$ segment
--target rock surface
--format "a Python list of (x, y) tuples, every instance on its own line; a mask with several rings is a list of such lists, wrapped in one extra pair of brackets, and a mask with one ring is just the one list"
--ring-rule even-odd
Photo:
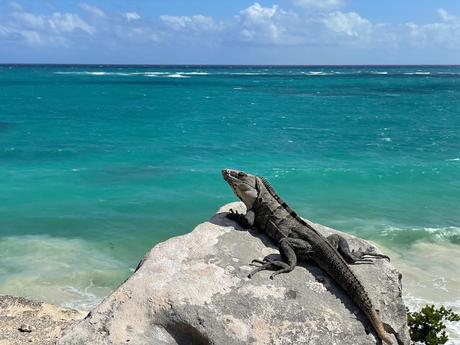
[(53, 345), (63, 329), (76, 320), (82, 319), (87, 313), (74, 310), (62, 308), (52, 305), (40, 302), (33, 301), (23, 298), (4, 295), (0, 297), (0, 345), (21, 345), (25, 344), (44, 345)]
[[(134, 344), (138, 345), (195, 344), (339, 344), (343, 345), (378, 344), (372, 328), (366, 318), (342, 290), (323, 272), (312, 263), (301, 264), (291, 273), (278, 276), (273, 280), (268, 279), (270, 272), (261, 272), (251, 279), (246, 277), (251, 268), (248, 264), (255, 258), (261, 258), (278, 252), (267, 238), (254, 232), (243, 231), (223, 216), (230, 207), (243, 210), (243, 204), (235, 203), (223, 207), (211, 220), (198, 226), (189, 234), (173, 238), (154, 247), (145, 257), (134, 274), (111, 295), (92, 311), (85, 319), (66, 329), (58, 344), (73, 345)], [(400, 274), (385, 260), (376, 260), (375, 265), (354, 265), (353, 270), (366, 288), (375, 305), (380, 311), (382, 320), (398, 332), (403, 344), (409, 344), (405, 310), (401, 297)], [(370, 247), (369, 243), (347, 235), (353, 248)], [(336, 231), (319, 225), (314, 225), (326, 235)]]

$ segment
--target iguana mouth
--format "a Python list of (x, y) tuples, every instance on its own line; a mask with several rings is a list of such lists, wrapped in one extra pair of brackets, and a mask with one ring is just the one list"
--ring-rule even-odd
[(233, 175), (232, 177), (232, 170), (228, 169), (223, 169), (222, 172), (223, 177), (225, 181), (229, 183), (232, 187), (234, 187), (234, 183), (236, 179)]

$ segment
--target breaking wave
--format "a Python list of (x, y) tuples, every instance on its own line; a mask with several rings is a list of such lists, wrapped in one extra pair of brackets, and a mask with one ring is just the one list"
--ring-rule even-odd
[[(407, 307), (412, 311), (419, 311), (424, 305), (431, 304), (438, 306), (444, 305), (448, 308), (452, 308), (455, 312), (460, 313), (460, 278), (456, 269), (460, 264), (460, 246), (451, 244), (446, 244), (430, 243), (419, 241), (404, 250), (398, 250), (387, 246), (384, 250), (392, 259), (392, 263), (402, 274), (403, 299)], [(448, 344), (457, 344), (460, 340), (460, 323), (447, 323), (450, 340)]]
[(418, 227), (404, 228), (393, 226), (386, 226), (380, 234), (381, 235), (393, 241), (402, 242), (397, 240), (399, 239), (402, 240), (403, 238), (415, 242), (421, 240), (434, 243), (449, 242), (455, 244), (460, 244), (460, 227), (451, 226), (443, 227)]
[(26, 297), (64, 306), (87, 310), (91, 309), (96, 305), (131, 273), (124, 263), (119, 261), (101, 248), (85, 240), (63, 238), (46, 235), (25, 235), (23, 236), (10, 236), (0, 238), (0, 293)]
[(211, 70), (207, 71), (197, 70), (180, 70), (158, 71), (137, 71), (133, 72), (115, 71), (57, 71), (52, 73), (60, 75), (76, 75), (99, 76), (131, 76), (181, 78), (196, 76), (270, 76), (276, 77), (285, 76), (356, 76), (409, 77), (425, 76), (440, 77), (459, 77), (460, 73), (447, 71), (425, 71), (381, 70), (352, 69), (332, 70), (334, 69), (318, 70), (288, 69), (282, 68), (278, 69), (259, 71), (243, 71)]

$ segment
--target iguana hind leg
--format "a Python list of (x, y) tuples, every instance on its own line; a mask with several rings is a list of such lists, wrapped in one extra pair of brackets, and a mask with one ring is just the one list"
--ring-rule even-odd
[(388, 256), (381, 254), (376, 253), (372, 250), (365, 251), (361, 249), (356, 250), (350, 250), (348, 243), (345, 238), (337, 234), (334, 234), (327, 237), (327, 240), (334, 246), (347, 262), (351, 264), (368, 263), (373, 263), (373, 261), (366, 257), (380, 258), (384, 258), (390, 260)]
[(297, 253), (301, 252), (304, 253), (311, 253), (311, 246), (305, 241), (298, 239), (286, 238), (282, 238), (279, 243), (279, 248), (282, 260), (274, 260), (267, 258), (263, 260), (253, 260), (252, 263), (258, 263), (262, 265), (257, 267), (247, 276), (250, 278), (256, 273), (265, 270), (276, 270), (270, 277), (271, 280), (277, 275), (283, 273), (288, 273), (292, 271), (297, 264)]

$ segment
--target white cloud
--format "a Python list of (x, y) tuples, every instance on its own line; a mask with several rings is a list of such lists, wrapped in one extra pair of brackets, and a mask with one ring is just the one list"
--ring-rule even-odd
[(238, 37), (245, 42), (252, 42), (258, 44), (273, 44), (280, 43), (284, 44), (288, 43), (289, 27), (292, 28), (292, 24), (296, 23), (298, 18), (294, 13), (287, 12), (281, 9), (276, 5), (269, 7), (264, 7), (257, 3), (254, 4), (243, 10), (235, 17), (236, 23), (232, 28), (237, 31)]
[(334, 32), (348, 36), (360, 37), (364, 34), (368, 34), (372, 31), (372, 26), (371, 22), (354, 12), (345, 13), (338, 11), (331, 13), (323, 20), (327, 28)]
[(278, 6), (274, 5), (271, 7), (263, 7), (257, 2), (249, 7), (241, 11), (239, 16), (253, 22), (263, 22), (272, 18), (280, 11)]
[(325, 10), (335, 9), (343, 6), (344, 4), (344, 0), (293, 0), (293, 3), (298, 6), (301, 7), (308, 9), (312, 9)]
[(438, 10), (438, 14), (442, 20), (447, 22), (450, 21), (454, 21), (459, 19), (460, 18), (450, 15), (445, 9), (441, 8), (439, 9)]
[[(9, 19), (1, 21), (4, 23), (0, 28), (0, 35), (10, 41), (23, 41), (30, 45), (66, 45), (69, 41), (67, 36), (77, 30), (80, 30), (87, 34), (93, 34), (95, 29), (83, 20), (76, 14), (56, 12), (50, 15), (35, 14), (30, 12), (22, 11), (16, 11), (11, 13)], [(19, 8), (14, 6), (16, 10)]]
[(217, 25), (212, 17), (202, 15), (184, 16), (177, 16), (163, 15), (159, 17), (163, 23), (168, 27), (176, 31), (206, 31), (216, 29)]
[(148, 17), (142, 13), (132, 11), (119, 13), (104, 11), (86, 3), (79, 3), (79, 13), (49, 12), (35, 13), (23, 7), (9, 3), (0, 8), (0, 48), (4, 43), (15, 42), (31, 45), (90, 47), (97, 45), (115, 49), (151, 44), (160, 45), (174, 42), (175, 46), (206, 45), (216, 51), (220, 49), (232, 50), (258, 46), (269, 47), (290, 46), (290, 51), (305, 51), (306, 47), (334, 49), (339, 46), (351, 46), (370, 50), (376, 48), (382, 51), (393, 51), (407, 47), (428, 48), (445, 48), (460, 51), (460, 18), (443, 9), (438, 10), (439, 20), (427, 24), (405, 23), (374, 23), (355, 12), (348, 12), (337, 10), (346, 0), (289, 0), (306, 9), (286, 10), (276, 5), (264, 6), (256, 2), (227, 19), (218, 21), (212, 17), (201, 14), (186, 16), (164, 15), (157, 17)]
[(98, 8), (98, 7), (85, 3), (81, 3), (80, 5), (79, 3), (79, 7), (85, 11), (93, 15), (100, 17), (104, 17), (106, 16), (105, 12)]
[(14, 12), (12, 15), (13, 18), (20, 22), (24, 25), (29, 28), (39, 29), (43, 29), (46, 23), (44, 17), (40, 15), (36, 15), (28, 12)]
[(78, 15), (70, 13), (66, 13), (55, 12), (48, 20), (49, 25), (54, 31), (58, 33), (65, 32), (72, 32), (79, 29), (89, 34), (94, 34), (95, 29), (79, 17)]
[(407, 43), (416, 47), (427, 47), (432, 46), (457, 50), (460, 45), (460, 17), (451, 15), (445, 9), (439, 9), (438, 14), (442, 21), (440, 22), (425, 24), (407, 23), (402, 27), (405, 29), (404, 33), (399, 35), (400, 40), (407, 36)]
[(409, 43), (417, 47), (429, 46), (435, 44), (435, 46), (445, 48), (456, 50), (460, 47), (460, 18), (449, 15), (446, 11), (439, 13), (443, 21), (444, 22), (419, 25), (414, 23), (407, 23), (405, 26), (408, 32), (408, 37), (410, 37)]
[(18, 31), (24, 38), (28, 43), (35, 45), (41, 45), (44, 43), (42, 38), (39, 33), (35, 31), (25, 30)]
[(126, 15), (125, 16), (128, 21), (135, 21), (140, 19), (141, 17), (138, 13), (134, 12), (128, 12), (124, 14)]
[(4, 26), (0, 24), (0, 36), (7, 37), (11, 32), (11, 28)]
[(43, 39), (37, 31), (29, 30), (23, 30), (5, 26), (1, 25), (0, 26), (0, 37), (4, 37), (8, 39), (20, 38), (21, 39), (32, 45), (40, 45), (44, 44)]

